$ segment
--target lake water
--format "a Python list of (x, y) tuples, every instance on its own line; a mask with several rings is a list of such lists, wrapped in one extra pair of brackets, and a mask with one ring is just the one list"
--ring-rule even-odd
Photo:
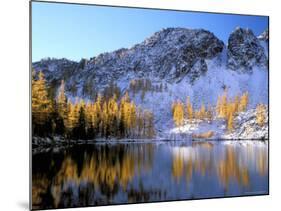
[(268, 142), (256, 141), (235, 141), (193, 142), (175, 141), (163, 142), (156, 142), (122, 143), (108, 143), (84, 144), (62, 149), (51, 149), (41, 153), (33, 153), (32, 176), (32, 203), (33, 209), (56, 208), (84, 206), (160, 201), (235, 196), (268, 194)]

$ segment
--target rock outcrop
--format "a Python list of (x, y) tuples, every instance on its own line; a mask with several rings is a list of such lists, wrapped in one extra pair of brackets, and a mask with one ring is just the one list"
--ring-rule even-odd
[(254, 66), (256, 66), (267, 69), (268, 64), (267, 56), (264, 49), (260, 43), (259, 40), (253, 33), (250, 29), (243, 29), (238, 27), (231, 33), (228, 40), (227, 63), (228, 68), (234, 70), (251, 71)]
[(258, 36), (258, 39), (263, 41), (267, 41), (268, 43), (269, 39), (269, 31), (267, 28), (263, 33)]

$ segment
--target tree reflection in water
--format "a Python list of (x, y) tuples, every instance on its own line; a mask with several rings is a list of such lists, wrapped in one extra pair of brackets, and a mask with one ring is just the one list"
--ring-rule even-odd
[(255, 144), (251, 143), (241, 144), (224, 144), (216, 142), (194, 142), (182, 144), (174, 143), (163, 143), (159, 144), (149, 143), (95, 144), (77, 146), (60, 151), (52, 150), (48, 152), (35, 154), (33, 156), (32, 197), (33, 209), (46, 208), (55, 208), (127, 203), (198, 198), (245, 194), (249, 191), (268, 191), (267, 182), (268, 177), (267, 170), (267, 142)]

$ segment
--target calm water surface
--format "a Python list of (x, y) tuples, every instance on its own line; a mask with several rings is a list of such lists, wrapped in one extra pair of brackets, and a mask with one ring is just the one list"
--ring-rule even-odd
[(85, 206), (158, 201), (230, 196), (268, 194), (268, 142), (248, 141), (185, 142), (181, 141), (161, 142), (156, 142), (128, 143), (102, 143), (83, 145), (79, 145), (65, 149), (57, 150), (51, 149), (46, 152), (33, 154), (32, 185), (32, 199), (33, 209)]

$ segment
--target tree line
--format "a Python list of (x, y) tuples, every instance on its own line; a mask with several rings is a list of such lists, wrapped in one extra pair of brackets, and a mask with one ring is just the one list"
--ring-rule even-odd
[[(223, 94), (218, 96), (217, 103), (216, 107), (206, 106), (203, 102), (199, 109), (195, 110), (188, 96), (185, 104), (178, 100), (172, 104), (172, 111), (174, 124), (178, 127), (183, 125), (185, 119), (190, 120), (201, 120), (212, 121), (215, 115), (218, 118), (224, 119), (226, 122), (228, 131), (232, 131), (234, 127), (234, 118), (239, 112), (246, 111), (248, 104), (249, 100), (249, 96), (248, 92), (244, 92), (241, 96), (237, 95), (232, 99), (228, 98), (227, 91), (226, 89)], [(260, 106), (258, 108), (258, 117), (259, 123), (261, 126), (264, 122), (263, 113), (264, 115), (264, 107)]]
[(151, 81), (150, 79), (137, 78), (132, 80), (131, 79), (129, 86), (129, 90), (132, 91), (133, 96), (138, 93), (140, 92), (141, 94), (140, 96), (142, 101), (144, 100), (145, 96), (148, 91), (152, 93), (154, 92), (159, 93), (159, 92), (163, 92), (163, 89), (166, 93), (168, 89), (167, 83), (164, 83), (164, 86), (163, 83), (157, 84), (154, 85)]
[(191, 120), (197, 119), (198, 120), (206, 120), (211, 121), (213, 118), (213, 111), (211, 106), (210, 105), (206, 107), (204, 104), (204, 102), (200, 107), (200, 108), (196, 110), (193, 106), (191, 102), (189, 97), (187, 97), (186, 104), (186, 105), (179, 100), (178, 100), (172, 104), (172, 110), (173, 118), (174, 122), (177, 127), (183, 125), (184, 121), (184, 119)]
[(144, 110), (137, 106), (130, 98), (127, 92), (121, 97), (113, 93), (110, 97), (107, 91), (102, 94), (98, 94), (95, 100), (86, 102), (82, 99), (77, 99), (72, 101), (67, 98), (65, 91), (65, 82), (62, 80), (56, 97), (51, 98), (49, 92), (50, 89), (47, 85), (44, 75), (41, 71), (37, 74), (33, 70), (32, 77), (32, 131), (33, 135), (44, 137), (47, 136), (52, 137), (56, 135), (62, 136), (68, 139), (85, 139), (83, 140), (98, 138), (153, 138), (155, 134), (153, 113), (148, 110)]

